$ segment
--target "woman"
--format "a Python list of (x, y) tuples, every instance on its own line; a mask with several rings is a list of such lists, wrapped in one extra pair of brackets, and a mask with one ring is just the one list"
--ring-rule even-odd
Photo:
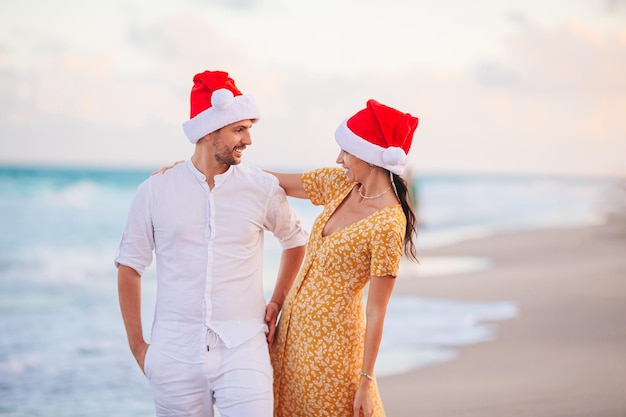
[[(374, 375), (374, 369), (382, 335), (384, 318), (403, 252), (413, 260), (417, 260), (413, 237), (416, 231), (416, 220), (408, 194), (407, 184), (401, 177), (418, 119), (369, 99), (366, 107), (341, 124), (334, 135), (341, 149), (336, 161), (343, 168), (323, 168), (299, 174), (273, 173), (289, 196), (310, 199), (313, 204), (325, 206), (311, 229), (305, 261), (284, 303), (271, 356), (274, 369), (275, 417), (322, 416), (385, 416)], [(365, 312), (362, 303), (365, 287), (369, 282)]]

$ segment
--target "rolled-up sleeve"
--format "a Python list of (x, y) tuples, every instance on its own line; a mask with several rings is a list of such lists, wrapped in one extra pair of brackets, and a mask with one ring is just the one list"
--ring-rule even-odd
[(277, 185), (270, 193), (266, 218), (266, 227), (278, 240), (283, 249), (288, 249), (300, 246), (305, 245), (308, 239), (308, 235), (294, 210), (289, 203), (285, 191)]
[(132, 268), (142, 275), (151, 263), (153, 258), (153, 252), (155, 245), (153, 228), (151, 219), (150, 190), (150, 181), (146, 179), (138, 188), (130, 207), (126, 226), (124, 231), (114, 260), (115, 266), (124, 265)]

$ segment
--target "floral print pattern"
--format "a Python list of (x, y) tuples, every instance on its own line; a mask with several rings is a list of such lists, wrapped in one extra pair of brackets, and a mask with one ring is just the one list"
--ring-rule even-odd
[[(326, 237), (322, 236), (322, 231), (329, 218), (355, 185), (346, 181), (344, 171), (338, 168), (324, 168), (303, 173), (302, 182), (312, 203), (325, 206), (313, 225), (307, 248), (307, 254), (299, 274), (287, 297), (279, 322), (277, 338), (271, 352), (274, 369), (275, 417), (324, 416), (340, 417), (353, 415), (353, 401), (360, 379), (365, 331), (365, 321), (363, 301), (364, 289), (371, 276), (397, 276), (401, 257), (406, 221), (400, 205), (385, 208)], [(385, 416), (375, 381), (371, 386), (375, 407), (374, 417)]]

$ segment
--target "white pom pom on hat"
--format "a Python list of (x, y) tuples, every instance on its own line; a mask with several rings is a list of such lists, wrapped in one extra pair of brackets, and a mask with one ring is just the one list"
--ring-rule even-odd
[(394, 166), (400, 165), (404, 163), (407, 157), (405, 153), (402, 148), (396, 147), (389, 147), (383, 151), (382, 156), (382, 160), (385, 165), (389, 165)]
[(182, 125), (185, 134), (191, 143), (195, 143), (204, 136), (232, 123), (244, 120), (251, 120), (255, 123), (260, 117), (260, 113), (255, 101), (251, 95), (242, 94), (235, 84), (234, 80), (228, 76), (228, 73), (221, 71), (205, 71), (195, 75), (193, 79), (193, 85), (190, 96), (190, 119)]
[(222, 89), (215, 90), (211, 96), (211, 103), (213, 107), (223, 110), (233, 103), (234, 99), (233, 93), (229, 89), (222, 88)]
[(382, 104), (370, 98), (367, 103), (365, 108), (340, 124), (335, 133), (335, 140), (341, 148), (367, 162), (386, 169), (401, 176), (406, 166), (408, 153), (412, 143), (413, 136), (418, 124), (418, 118)]

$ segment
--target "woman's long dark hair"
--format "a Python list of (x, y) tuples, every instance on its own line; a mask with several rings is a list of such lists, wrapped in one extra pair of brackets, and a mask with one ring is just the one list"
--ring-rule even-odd
[(406, 180), (396, 174), (392, 174), (392, 179), (394, 187), (407, 221), (406, 226), (404, 242), (404, 251), (406, 255), (410, 260), (418, 262), (416, 246), (413, 239), (417, 237), (418, 224), (418, 220), (413, 209), (413, 205)]

